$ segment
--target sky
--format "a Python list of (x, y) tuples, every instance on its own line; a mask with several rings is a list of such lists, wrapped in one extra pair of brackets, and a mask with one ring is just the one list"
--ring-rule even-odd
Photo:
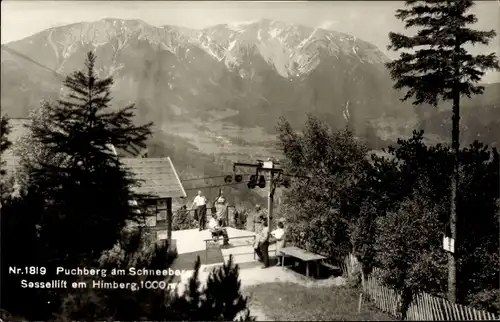
[[(40, 1), (2, 0), (1, 5), (1, 44), (21, 39), (46, 29), (84, 21), (89, 22), (107, 18), (130, 19), (139, 19), (156, 26), (173, 25), (194, 28), (201, 28), (223, 23), (257, 20), (264, 18), (299, 24), (312, 27), (325, 26), (337, 31), (347, 33), (376, 45), (391, 58), (397, 57), (397, 53), (387, 51), (388, 31), (405, 32), (403, 24), (394, 17), (395, 10), (403, 7), (403, 1), (232, 1), (58, 1)], [(480, 21), (473, 28), (486, 30), (495, 29), (500, 35), (500, 0), (477, 1), (473, 11)], [(474, 54), (496, 52), (500, 57), (500, 36), (496, 37), (488, 47), (480, 46), (470, 49)], [(486, 81), (500, 81), (500, 73), (491, 73)]]

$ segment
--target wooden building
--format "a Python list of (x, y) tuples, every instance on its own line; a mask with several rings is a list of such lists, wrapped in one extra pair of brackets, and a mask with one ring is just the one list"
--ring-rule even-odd
[(147, 215), (151, 220), (147, 226), (165, 226), (167, 233), (169, 243), (171, 243), (172, 229), (172, 202), (173, 198), (183, 198), (187, 197), (186, 193), (173, 164), (170, 158), (122, 158), (121, 160), (128, 169), (135, 174), (135, 178), (140, 181), (140, 185), (135, 189), (135, 193), (152, 195), (152, 198), (140, 202), (146, 206)]

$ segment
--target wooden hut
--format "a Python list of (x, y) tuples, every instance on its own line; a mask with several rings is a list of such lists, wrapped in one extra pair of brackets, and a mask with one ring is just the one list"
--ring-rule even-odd
[(186, 193), (173, 164), (170, 158), (121, 158), (122, 163), (133, 172), (140, 185), (135, 188), (135, 193), (152, 195), (150, 199), (139, 201), (146, 206), (149, 217), (153, 222), (148, 225), (153, 226), (165, 224), (169, 243), (171, 243), (172, 231), (172, 202), (173, 198), (183, 198), (187, 197)]

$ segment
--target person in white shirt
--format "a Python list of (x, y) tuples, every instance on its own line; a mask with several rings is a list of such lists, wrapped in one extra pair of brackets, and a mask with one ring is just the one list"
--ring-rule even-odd
[(197, 195), (194, 200), (194, 201), (190, 210), (194, 210), (192, 209), (195, 208), (195, 218), (197, 218), (199, 222), (199, 229), (200, 231), (205, 229), (206, 219), (207, 202), (207, 198), (206, 197), (202, 195), (202, 191), (200, 190), (199, 190)]
[(285, 234), (284, 225), (282, 221), (281, 221), (279, 222), (278, 223), (278, 228), (272, 231), (271, 235), (276, 242), (276, 253), (278, 257), (277, 260), (277, 266), (281, 265), (280, 250), (281, 249), (285, 247)]
[(209, 218), (208, 225), (209, 229), (212, 234), (212, 236), (218, 240), (218, 236), (223, 236), (224, 240), (223, 245), (225, 246), (229, 245), (229, 238), (227, 232), (225, 228), (220, 227), (218, 222), (213, 215), (210, 215)]

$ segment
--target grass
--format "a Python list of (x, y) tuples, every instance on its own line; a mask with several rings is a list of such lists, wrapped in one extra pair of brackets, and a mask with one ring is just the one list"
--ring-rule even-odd
[(360, 315), (358, 311), (359, 291), (345, 287), (308, 287), (290, 283), (270, 283), (245, 288), (244, 292), (250, 296), (250, 302), (261, 309), (264, 314), (270, 319), (278, 321), (324, 321), (328, 320), (333, 321), (382, 321), (395, 320), (390, 315), (383, 313), (372, 307), (366, 302), (362, 304)]

